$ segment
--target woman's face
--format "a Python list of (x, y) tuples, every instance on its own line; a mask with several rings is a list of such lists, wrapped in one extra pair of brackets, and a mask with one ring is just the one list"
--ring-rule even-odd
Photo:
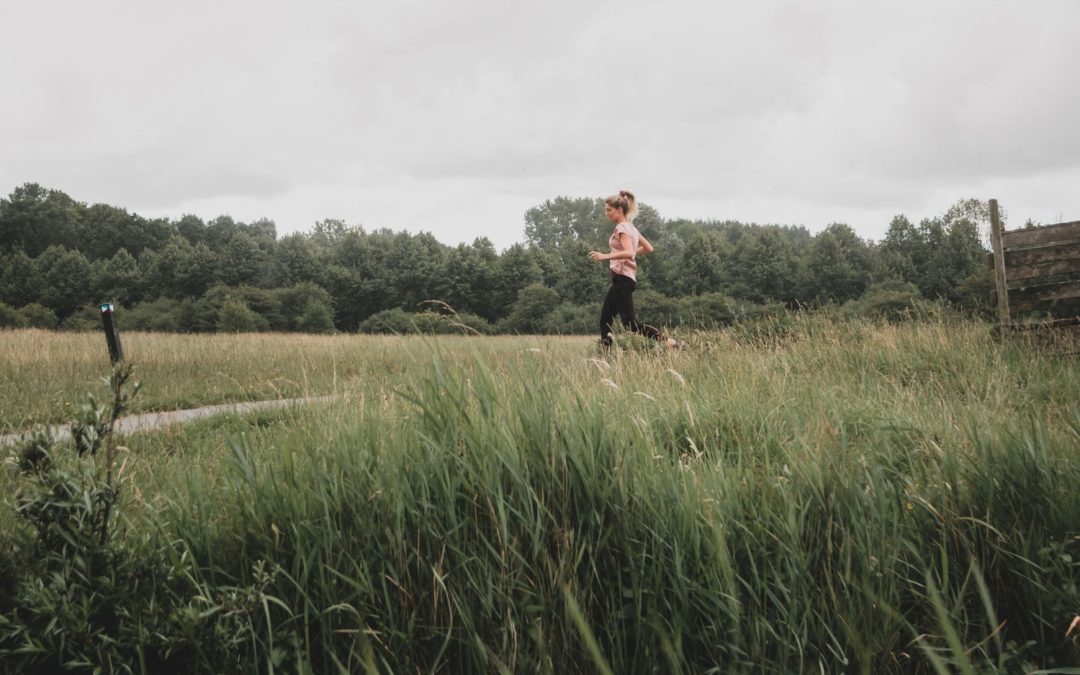
[(624, 217), (624, 215), (620, 209), (609, 204), (605, 204), (605, 215), (611, 222), (616, 223), (620, 222)]

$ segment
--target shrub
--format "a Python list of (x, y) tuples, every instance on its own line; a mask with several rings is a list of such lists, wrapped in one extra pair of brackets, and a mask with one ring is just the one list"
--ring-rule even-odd
[(430, 311), (411, 313), (399, 308), (394, 308), (371, 315), (358, 326), (359, 333), (395, 334), (491, 334), (492, 325), (479, 316), (468, 313), (441, 313)]
[(936, 313), (934, 304), (924, 300), (915, 284), (899, 281), (889, 281), (874, 285), (861, 297), (857, 300), (850, 301), (844, 305), (842, 314), (849, 317), (861, 317), (892, 322), (916, 318), (925, 318)]
[[(323, 288), (311, 283), (302, 283), (289, 288), (276, 289), (273, 293), (277, 307), (278, 326), (271, 319), (271, 328), (275, 330), (298, 330), (304, 332), (329, 333), (335, 329), (332, 297)], [(249, 306), (258, 311), (258, 307), (248, 302)]]
[(532, 284), (520, 290), (517, 299), (508, 316), (503, 319), (499, 324), (500, 331), (528, 334), (544, 334), (553, 332), (552, 314), (558, 303), (558, 295), (556, 291), (540, 284)]
[(31, 303), (21, 308), (19, 311), (27, 327), (47, 329), (55, 329), (58, 323), (58, 319), (56, 313), (49, 309), (37, 303)]
[(667, 327), (679, 326), (683, 321), (683, 313), (686, 305), (677, 298), (672, 298), (653, 290), (647, 289), (635, 292), (635, 305), (639, 319), (656, 326)]
[(268, 327), (268, 322), (249, 308), (243, 301), (233, 298), (229, 298), (222, 305), (218, 312), (216, 328), (221, 332), (254, 332)]
[(569, 303), (562, 303), (551, 313), (549, 324), (551, 333), (567, 335), (587, 335), (598, 334), (599, 326), (600, 305), (595, 303), (591, 305), (576, 305)]
[(374, 313), (359, 324), (357, 328), (358, 332), (365, 333), (388, 334), (408, 334), (416, 332), (412, 323), (411, 314), (400, 308), (394, 308)]
[(102, 324), (100, 308), (96, 305), (88, 305), (77, 310), (60, 322), (59, 327), (64, 330), (73, 331), (92, 331), (101, 329)]
[(26, 327), (27, 323), (22, 314), (17, 310), (4, 303), (0, 303), (0, 329), (7, 328), (19, 328)]
[(693, 296), (688, 296), (681, 299), (681, 308), (680, 312), (683, 323), (696, 328), (710, 329), (730, 325), (743, 313), (748, 305), (722, 293), (714, 292)]
[(332, 311), (328, 303), (322, 302), (312, 297), (307, 303), (303, 311), (297, 319), (295, 326), (297, 330), (309, 333), (332, 333), (335, 329)]
[(180, 332), (181, 328), (179, 318), (179, 301), (167, 298), (160, 298), (153, 301), (140, 303), (129, 310), (123, 311), (123, 315), (117, 317), (117, 322), (121, 327), (132, 330), (171, 332)]

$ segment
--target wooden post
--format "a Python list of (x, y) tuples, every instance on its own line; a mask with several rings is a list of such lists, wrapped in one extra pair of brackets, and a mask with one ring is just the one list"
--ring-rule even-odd
[(998, 204), (996, 198), (989, 200), (991, 227), (990, 236), (993, 250), (998, 313), (1001, 329), (1007, 328), (1010, 322), (1004, 254), (1002, 243), (1002, 225), (1000, 219)]
[(123, 352), (120, 340), (118, 329), (115, 322), (114, 313), (114, 306), (110, 303), (104, 303), (100, 305), (103, 321), (103, 328), (106, 336), (108, 349), (112, 363), (116, 363), (124, 360)]

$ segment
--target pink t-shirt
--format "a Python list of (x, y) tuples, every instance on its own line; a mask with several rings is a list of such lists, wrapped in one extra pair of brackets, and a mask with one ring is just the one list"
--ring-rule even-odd
[(625, 221), (616, 226), (608, 242), (612, 252), (622, 252), (620, 233), (628, 236), (634, 257), (626, 259), (613, 259), (608, 262), (612, 272), (636, 280), (636, 252), (639, 246), (640, 233), (630, 221)]

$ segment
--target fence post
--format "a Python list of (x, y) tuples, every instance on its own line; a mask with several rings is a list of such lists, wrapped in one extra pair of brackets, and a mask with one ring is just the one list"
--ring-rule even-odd
[(991, 227), (990, 233), (994, 260), (998, 315), (1001, 329), (1006, 328), (1010, 323), (1004, 255), (1002, 244), (1002, 225), (1000, 219), (997, 199), (989, 199)]
[(118, 329), (115, 322), (113, 305), (110, 303), (104, 303), (100, 305), (103, 322), (103, 326), (108, 346), (111, 362), (114, 364), (124, 359)]

